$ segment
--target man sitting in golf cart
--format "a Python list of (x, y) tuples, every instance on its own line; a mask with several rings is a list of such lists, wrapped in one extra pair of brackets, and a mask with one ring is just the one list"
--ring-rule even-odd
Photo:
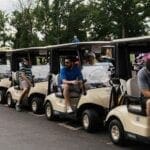
[[(147, 55), (146, 55), (144, 59), (145, 59), (145, 64), (147, 65), (143, 67), (138, 73), (138, 82), (139, 88), (143, 96), (149, 98), (150, 96), (150, 53)], [(150, 115), (150, 99), (149, 99), (145, 101), (146, 105), (146, 113), (149, 117)]]
[(65, 99), (65, 102), (67, 110), (65, 110), (69, 113), (73, 112), (72, 108), (71, 107), (70, 99), (70, 95), (69, 95), (71, 90), (75, 89), (79, 89), (78, 90), (82, 88), (82, 82), (83, 78), (80, 68), (76, 65), (75, 65), (74, 61), (74, 57), (69, 56), (71, 57), (66, 57), (65, 60), (65, 66), (61, 69), (60, 74), (61, 81), (62, 83), (63, 95)]

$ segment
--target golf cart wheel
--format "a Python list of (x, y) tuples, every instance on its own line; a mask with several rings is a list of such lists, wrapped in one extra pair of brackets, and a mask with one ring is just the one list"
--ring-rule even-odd
[(32, 112), (36, 114), (44, 112), (43, 111), (43, 98), (41, 97), (34, 97), (31, 101), (31, 108)]
[(119, 145), (123, 145), (125, 142), (124, 130), (122, 125), (120, 121), (116, 119), (115, 119), (111, 121), (109, 125), (109, 134), (111, 139), (113, 143)]
[(12, 97), (10, 93), (8, 93), (7, 96), (7, 103), (8, 107), (14, 107), (15, 105), (12, 99)]
[(0, 92), (0, 103), (3, 104), (5, 103), (5, 92), (6, 94), (5, 90), (1, 89)]
[(82, 116), (82, 123), (84, 130), (86, 130), (88, 132), (94, 132), (98, 130), (99, 126), (99, 121), (100, 123), (99, 119), (98, 114), (95, 110), (91, 109), (90, 109), (83, 111)]
[(45, 106), (45, 113), (47, 120), (54, 120), (56, 116), (54, 114), (52, 106), (50, 102), (47, 102)]

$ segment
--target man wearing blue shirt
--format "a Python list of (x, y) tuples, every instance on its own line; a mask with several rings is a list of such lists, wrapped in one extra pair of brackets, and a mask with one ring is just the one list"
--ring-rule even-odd
[(71, 109), (70, 96), (70, 90), (75, 88), (79, 88), (78, 89), (82, 87), (82, 81), (83, 79), (82, 74), (80, 68), (76, 65), (74, 63), (74, 59), (71, 57), (66, 57), (65, 60), (65, 67), (62, 68), (60, 72), (60, 77), (62, 81), (63, 95), (65, 99), (66, 109), (67, 107), (67, 112), (69, 113), (73, 112), (72, 107)]

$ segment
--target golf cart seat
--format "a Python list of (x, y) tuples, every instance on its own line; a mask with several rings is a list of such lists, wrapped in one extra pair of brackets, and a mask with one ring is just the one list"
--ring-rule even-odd
[(126, 85), (127, 89), (127, 93), (129, 96), (140, 97), (140, 91), (138, 87), (137, 78), (138, 77), (134, 77), (128, 80)]
[(12, 72), (12, 85), (13, 85), (15, 89), (19, 89), (20, 88), (19, 77), (19, 71), (15, 71), (17, 72)]
[(127, 82), (127, 94), (126, 98), (127, 102), (127, 107), (129, 112), (140, 115), (144, 115), (146, 114), (145, 109), (145, 107), (143, 103), (141, 102), (144, 101), (140, 94), (140, 90), (139, 90), (137, 82), (137, 78), (135, 77), (130, 79)]
[(126, 84), (126, 80), (122, 79), (120, 79), (120, 89), (122, 94), (126, 93), (127, 89)]
[[(56, 87), (57, 89), (55, 93), (56, 97), (63, 98), (64, 98), (63, 93), (63, 89), (61, 85), (61, 79), (59, 74), (57, 75), (56, 76)], [(81, 95), (81, 90), (79, 89), (72, 89), (70, 92), (70, 98), (79, 98)]]

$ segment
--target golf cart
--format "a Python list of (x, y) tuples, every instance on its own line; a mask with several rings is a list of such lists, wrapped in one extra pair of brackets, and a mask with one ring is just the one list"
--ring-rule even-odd
[[(96, 42), (80, 42), (78, 45), (74, 43), (68, 44), (63, 44), (57, 45), (50, 49), (50, 73), (49, 82), (48, 95), (45, 99), (44, 105), (45, 107), (45, 115), (48, 120), (54, 120), (58, 116), (63, 115), (69, 117), (74, 118), (81, 121), (84, 129), (89, 132), (95, 131), (102, 125), (107, 113), (108, 113), (110, 106), (115, 107), (118, 103), (117, 101), (119, 97), (118, 94), (120, 83), (112, 81), (109, 85), (110, 75), (110, 68), (112, 68), (112, 64), (109, 62), (100, 62), (90, 65), (84, 64), (86, 54), (96, 51), (92, 48), (94, 47), (99, 49), (108, 44), (110, 48), (110, 42), (102, 41), (98, 41)], [(78, 58), (77, 63), (82, 69), (83, 76), (86, 81), (84, 84), (84, 91), (80, 92), (75, 91), (71, 91), (70, 95), (71, 97), (71, 102), (72, 108), (74, 111), (72, 114), (66, 113), (66, 109), (65, 102), (62, 92), (59, 85), (59, 78), (60, 68), (64, 65), (64, 56), (75, 56)], [(111, 47), (112, 49), (112, 44)]]
[(49, 66), (47, 63), (47, 57), (48, 59), (47, 50), (43, 48), (45, 47), (34, 47), (32, 48), (16, 49), (12, 51), (11, 58), (11, 62), (12, 80), (11, 78), (12, 86), (7, 90), (6, 97), (7, 103), (9, 107), (13, 107), (19, 99), (23, 91), (20, 87), (19, 78), (19, 69), (21, 65), (21, 58), (25, 58), (23, 57), (29, 58), (29, 59), (32, 63), (32, 72), (34, 76), (33, 83), (34, 86), (32, 87), (31, 88), (29, 93), (26, 99), (22, 101), (22, 107), (23, 105), (28, 106), (30, 106), (33, 112), (35, 113), (39, 113), (43, 112), (43, 103), (45, 96), (47, 93), (47, 89), (48, 85), (47, 78), (49, 67)]
[(5, 95), (7, 90), (11, 85), (11, 81), (9, 79), (10, 75), (11, 77), (10, 62), (10, 58), (9, 53), (10, 49), (5, 48), (1, 48), (3, 49), (0, 49), (0, 103), (2, 104), (6, 103), (5, 99)]
[[(140, 92), (138, 88), (137, 79), (135, 71), (137, 72), (137, 70), (133, 70), (134, 67), (128, 64), (134, 64), (137, 58), (139, 59), (141, 55), (147, 54), (149, 53), (150, 43), (150, 36), (144, 36), (146, 37), (130, 38), (122, 39), (118, 40), (114, 40), (114, 42), (117, 46), (118, 52), (118, 60), (122, 60), (125, 56), (126, 60), (126, 62), (124, 62), (124, 70), (128, 70), (128, 74), (127, 78), (128, 78), (126, 85), (126, 93), (124, 97), (125, 102), (124, 105), (121, 105), (111, 110), (108, 114), (105, 122), (107, 127), (108, 127), (109, 133), (111, 140), (114, 144), (122, 145), (122, 144), (126, 143), (127, 139), (131, 139), (137, 141), (141, 141), (150, 143), (150, 117), (146, 116), (145, 107), (145, 99), (147, 98), (142, 97)], [(125, 54), (127, 55), (121, 55), (121, 53)], [(121, 65), (119, 68), (121, 69)], [(142, 62), (141, 59), (140, 62)]]

